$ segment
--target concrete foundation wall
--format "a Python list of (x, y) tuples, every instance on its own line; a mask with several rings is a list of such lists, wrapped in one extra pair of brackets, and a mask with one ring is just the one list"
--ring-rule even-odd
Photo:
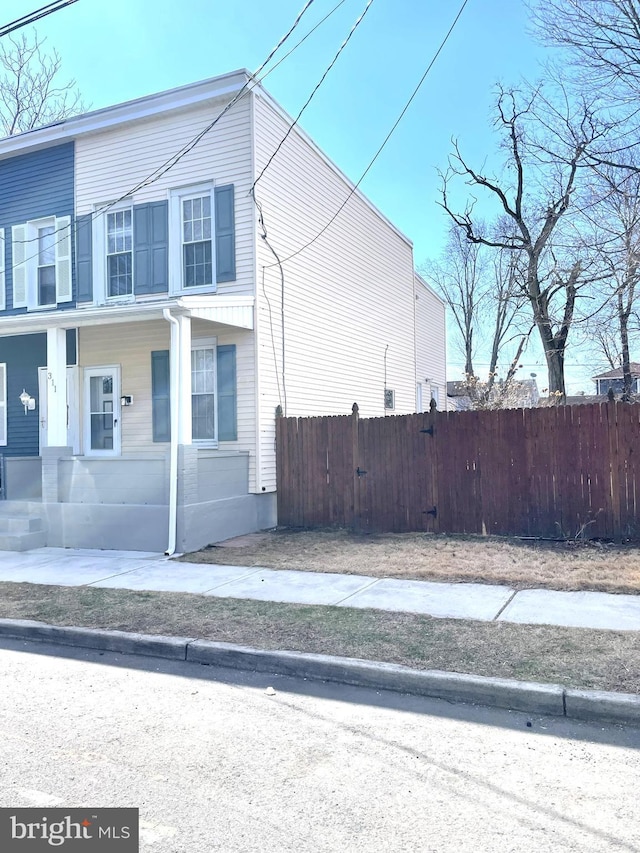
[(45, 517), (48, 530), (47, 545), (56, 547), (127, 550), (162, 552), (166, 549), (168, 540), (168, 506), (119, 505), (78, 503), (43, 503), (39, 512)]
[[(35, 505), (38, 514), (42, 515), (48, 529), (47, 545), (57, 547), (164, 552), (168, 543), (168, 506), (92, 504), (86, 503), (44, 503)], [(275, 494), (250, 495), (189, 505), (179, 510), (177, 550), (181, 552), (196, 550), (209, 544), (234, 536), (275, 526)]]
[(198, 502), (214, 501), (234, 497), (243, 496), (248, 493), (249, 453), (228, 452), (202, 449), (198, 451), (197, 473), (198, 477)]
[(169, 480), (168, 463), (166, 456), (154, 457), (147, 455), (100, 459), (83, 457), (76, 457), (61, 459), (59, 465), (59, 500), (65, 503), (168, 505)]
[(275, 494), (268, 493), (263, 495), (252, 495), (188, 505), (179, 510), (178, 523), (177, 549), (182, 552), (196, 550), (205, 546), (231, 537), (253, 532), (275, 526), (276, 522), (276, 505)]
[(42, 496), (42, 462), (40, 457), (28, 456), (30, 457), (5, 457), (5, 499), (10, 500), (26, 500), (39, 501)]

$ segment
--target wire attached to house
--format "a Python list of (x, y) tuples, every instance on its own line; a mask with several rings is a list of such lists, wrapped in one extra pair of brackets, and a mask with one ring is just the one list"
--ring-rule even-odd
[(273, 317), (271, 303), (267, 292), (265, 278), (265, 267), (262, 268), (262, 290), (268, 306), (270, 334), (273, 354), (279, 401), (286, 418), (287, 412), (285, 349), (285, 312), (284, 308), (285, 288), (284, 271), (278, 255), (269, 240), (263, 216), (262, 207), (254, 198), (254, 202), (258, 211), (259, 224), (262, 230), (261, 237), (275, 258), (280, 270), (281, 286), (281, 302), (282, 374), (282, 395), (280, 391), (280, 382), (275, 344)]
[(459, 20), (469, 0), (463, 0), (458, 12), (453, 22), (416, 86), (387, 135), (357, 182), (351, 189), (345, 200), (324, 227), (310, 240), (290, 255), (282, 259), (280, 263), (284, 264), (304, 251), (321, 237), (335, 221), (359, 187), (385, 147), (406, 113), (419, 91), (441, 52), (447, 43)]
[(253, 183), (250, 192), (253, 196), (257, 184), (268, 169), (306, 109), (309, 105), (317, 92), (336, 63), (339, 57), (362, 22), (374, 0), (367, 0), (366, 6), (353, 25), (350, 31), (340, 46), (334, 57), (325, 70), (320, 79), (313, 89), (307, 100), (302, 107), (258, 176)]
[(39, 20), (78, 1), (76, 0), (54, 0), (54, 1), (5, 25), (0, 25), (0, 38), (7, 35), (16, 30), (34, 23)]

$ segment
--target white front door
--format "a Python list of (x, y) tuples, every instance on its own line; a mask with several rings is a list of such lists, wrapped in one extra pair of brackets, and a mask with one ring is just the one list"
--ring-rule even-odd
[[(70, 365), (67, 369), (67, 445), (72, 447), (74, 454), (80, 454), (80, 429), (79, 406), (79, 367)], [(38, 401), (39, 421), (39, 438), (40, 454), (43, 447), (48, 446), (48, 428), (47, 389), (47, 367), (39, 367), (38, 374), (39, 397)]]
[(84, 369), (84, 455), (103, 456), (118, 456), (121, 452), (120, 429), (120, 366), (107, 366)]

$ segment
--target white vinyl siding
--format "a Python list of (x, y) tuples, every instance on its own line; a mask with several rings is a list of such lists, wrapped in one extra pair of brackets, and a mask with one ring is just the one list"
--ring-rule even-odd
[(431, 398), (435, 399), (439, 409), (444, 409), (446, 405), (446, 328), (445, 308), (443, 300), (417, 275), (415, 279), (416, 311), (416, 383), (423, 383), (423, 409), (428, 410)]
[[(224, 108), (226, 100), (218, 99), (185, 111), (176, 111), (76, 139), (75, 147), (77, 211), (79, 215), (92, 213), (95, 205), (105, 200), (123, 196), (197, 135)], [(252, 161), (250, 96), (240, 100), (192, 150), (156, 181), (135, 191), (135, 205), (169, 199), (172, 191), (204, 183), (219, 186), (234, 184), (235, 194), (236, 280), (214, 284), (217, 295), (253, 295), (255, 278), (254, 253), (254, 205), (249, 193), (252, 180)], [(174, 293), (179, 287), (171, 266), (170, 288)], [(175, 235), (170, 231), (170, 242)]]
[[(362, 416), (384, 416), (385, 358), (386, 350), (386, 387), (395, 390), (395, 415), (414, 411), (416, 388), (414, 333), (413, 257), (411, 243), (356, 192), (332, 226), (308, 249), (284, 265), (287, 415), (291, 416), (349, 414), (355, 401)], [(256, 197), (262, 208), (269, 238), (280, 258), (285, 259), (322, 230), (348, 196), (351, 186), (303, 135), (294, 130), (256, 187)], [(257, 317), (262, 487), (275, 489), (274, 408), (284, 401), (282, 378), (281, 275), (269, 248), (258, 238), (258, 265)], [(263, 97), (255, 97), (256, 169), (258, 175), (288, 127), (284, 119)]]

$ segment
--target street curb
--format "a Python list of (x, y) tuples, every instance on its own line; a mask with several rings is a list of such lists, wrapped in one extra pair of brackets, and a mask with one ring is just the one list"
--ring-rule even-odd
[(0, 619), (0, 637), (30, 641), (57, 643), (82, 648), (148, 656), (172, 660), (336, 683), (453, 701), (588, 721), (602, 721), (640, 725), (640, 695), (572, 689), (556, 684), (545, 684), (433, 670), (418, 670), (395, 664), (289, 651), (268, 651), (192, 638), (158, 636), (107, 630), (56, 626), (36, 621)]
[(99, 650), (157, 657), (173, 660), (186, 660), (186, 649), (192, 638), (168, 637), (124, 632), (120, 631), (57, 626), (30, 620), (22, 620), (0, 619), (0, 636), (43, 642), (48, 642)]

